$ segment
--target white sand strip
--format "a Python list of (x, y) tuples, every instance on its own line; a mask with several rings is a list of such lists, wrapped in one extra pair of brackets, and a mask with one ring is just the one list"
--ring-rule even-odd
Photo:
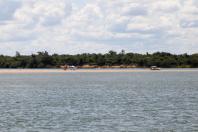
[(157, 71), (158, 70), (154, 71), (153, 71), (149, 69), (85, 69), (69, 70), (65, 70), (67, 71), (60, 69), (0, 69), (0, 74), (18, 74), (23, 73), (21, 74), (28, 73), (102, 73), (121, 72), (129, 73), (132, 72), (198, 72), (198, 69), (164, 69)]

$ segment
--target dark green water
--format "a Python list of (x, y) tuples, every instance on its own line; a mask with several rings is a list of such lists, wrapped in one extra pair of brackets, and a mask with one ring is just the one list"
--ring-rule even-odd
[(159, 72), (109, 73), (55, 73), (33, 74), (20, 74), (0, 75), (0, 132), (85, 132), (169, 132), (198, 132), (198, 71), (194, 72)]

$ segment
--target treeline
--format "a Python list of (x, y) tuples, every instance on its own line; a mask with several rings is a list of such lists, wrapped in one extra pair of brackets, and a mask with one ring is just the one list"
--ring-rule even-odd
[(185, 68), (197, 68), (198, 66), (198, 54), (189, 55), (187, 54), (183, 54), (177, 55), (169, 53), (163, 52), (157, 52), (152, 54), (146, 53), (148, 54), (126, 53), (124, 52), (126, 51), (120, 51), (122, 52), (118, 53), (114, 51), (109, 51), (108, 53), (104, 54), (94, 54), (96, 53), (91, 54), (87, 53), (74, 55), (60, 55), (56, 54), (50, 55), (46, 51), (44, 52), (38, 52), (37, 54), (27, 55), (21, 55), (18, 51), (14, 57), (1, 55), (0, 56), (0, 68), (56, 68), (66, 64), (69, 65), (81, 66), (84, 65), (110, 66), (129, 65), (133, 65), (139, 67), (144, 67), (157, 66), (167, 68), (174, 68), (178, 67)]

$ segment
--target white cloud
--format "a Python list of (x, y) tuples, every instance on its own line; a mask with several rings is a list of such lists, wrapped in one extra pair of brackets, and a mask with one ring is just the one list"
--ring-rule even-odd
[(172, 13), (178, 11), (180, 7), (180, 2), (177, 0), (167, 0), (165, 1), (159, 1), (153, 2), (152, 7), (154, 12), (157, 11), (155, 12), (168, 13)]
[(40, 0), (35, 0), (37, 1), (25, 2), (23, 3), (23, 7), (16, 11), (15, 13), (15, 17), (21, 24), (22, 22), (27, 24), (29, 22), (32, 24), (39, 24), (43, 26), (51, 26), (59, 24), (61, 24), (61, 21), (67, 17), (71, 12), (71, 3), (67, 2), (69, 1), (59, 0), (55, 0), (57, 1), (51, 0), (46, 1)]
[(82, 3), (77, 1), (67, 0), (27, 0), (0, 0), (0, 7), (7, 7), (0, 10), (0, 42), (1, 46), (0, 53), (10, 54), (14, 54), (16, 50), (20, 51), (27, 54), (41, 50), (47, 50), (51, 52), (66, 53), (99, 52), (104, 52), (112, 49), (119, 50), (124, 49), (128, 51), (139, 52), (168, 51), (176, 53), (180, 53), (184, 52), (193, 53), (198, 51), (197, 39), (198, 31), (198, 4), (196, 0), (190, 0), (186, 1), (180, 0), (168, 0), (164, 1), (152, 0), (98, 0), (94, 1), (86, 0)]
[(0, 10), (1, 8), (0, 15), (0, 22), (2, 21), (6, 21), (12, 19), (14, 13), (19, 7), (20, 9), (21, 3), (22, 2), (10, 0), (0, 0)]

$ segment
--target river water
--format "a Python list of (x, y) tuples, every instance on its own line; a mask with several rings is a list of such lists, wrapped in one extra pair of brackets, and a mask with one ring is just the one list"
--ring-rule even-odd
[(159, 132), (198, 132), (198, 71), (190, 72), (147, 72), (115, 73), (62, 73), (10, 74), (0, 74), (0, 131), (3, 132)]

